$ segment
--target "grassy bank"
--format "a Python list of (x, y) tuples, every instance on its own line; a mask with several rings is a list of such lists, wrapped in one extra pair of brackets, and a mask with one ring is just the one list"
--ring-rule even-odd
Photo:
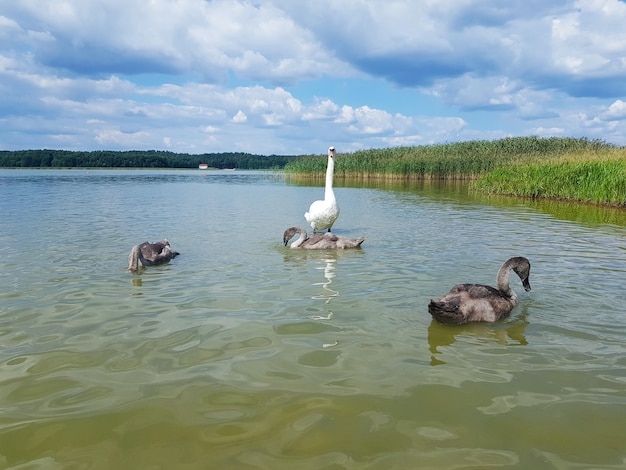
[[(626, 148), (618, 147), (599, 141), (591, 141), (586, 139), (521, 137), (490, 141), (475, 141), (426, 146), (366, 150), (337, 156), (335, 168), (335, 177), (370, 179), (376, 178), (403, 179), (463, 179), (472, 180), (471, 189), (479, 191), (528, 197), (559, 198), (626, 206)], [(323, 177), (326, 169), (326, 157), (307, 156), (290, 161), (285, 168), (285, 172), (294, 177)]]
[(555, 198), (614, 205), (626, 207), (626, 149), (621, 148), (594, 152), (581, 152), (568, 154), (556, 159), (541, 163), (503, 167), (493, 170), (472, 183), (471, 189), (494, 194), (505, 194), (535, 198)]

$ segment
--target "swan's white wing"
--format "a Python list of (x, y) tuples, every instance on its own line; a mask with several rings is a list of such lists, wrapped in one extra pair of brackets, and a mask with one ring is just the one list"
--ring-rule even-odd
[(339, 209), (335, 201), (318, 200), (311, 204), (310, 211), (304, 214), (305, 218), (314, 230), (320, 230), (330, 228), (339, 215)]

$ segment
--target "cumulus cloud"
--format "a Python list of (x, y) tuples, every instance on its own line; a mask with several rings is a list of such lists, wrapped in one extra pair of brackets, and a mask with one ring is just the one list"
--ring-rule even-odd
[(459, 0), (454, 3), (406, 0), (343, 2), (324, 0), (302, 3), (289, 0), (189, 0), (171, 1), (110, 0), (106, 2), (20, 0), (0, 3), (0, 140), (5, 148), (60, 147), (81, 148), (167, 148), (177, 151), (210, 151), (241, 150), (263, 153), (311, 153), (327, 147), (327, 138), (342, 150), (527, 134), (588, 136), (626, 145), (626, 111), (622, 100), (626, 93), (626, 3), (619, 0), (572, 0), (509, 2), (490, 0)]
[(603, 118), (606, 120), (626, 120), (626, 102), (621, 100), (617, 100), (608, 107), (608, 108), (603, 114)]
[(243, 123), (247, 122), (247, 117), (245, 113), (240, 110), (238, 110), (236, 114), (233, 116), (232, 121), (232, 122), (237, 123)]
[(40, 41), (33, 38), (27, 43), (35, 58), (44, 65), (81, 74), (93, 75), (110, 73), (128, 75), (148, 73), (173, 74), (195, 72), (211, 83), (227, 80), (229, 70), (253, 80), (273, 80), (277, 82), (287, 82), (309, 76), (314, 77), (340, 64), (321, 46), (313, 34), (296, 25), (291, 18), (268, 2), (261, 2), (257, 5), (247, 2), (185, 0), (174, 3), (163, 0), (152, 1), (148, 6), (143, 1), (111, 0), (104, 2), (83, 2), (75, 0), (61, 0), (51, 3), (26, 0), (8, 8), (9, 12), (23, 20), (22, 33), (11, 42), (15, 49), (25, 49), (23, 43), (27, 34), (39, 33), (42, 37)]

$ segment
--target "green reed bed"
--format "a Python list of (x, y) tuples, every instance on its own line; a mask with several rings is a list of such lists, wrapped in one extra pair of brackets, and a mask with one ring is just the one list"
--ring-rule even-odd
[[(505, 138), (497, 141), (471, 141), (436, 145), (365, 150), (347, 154), (339, 154), (335, 166), (335, 175), (339, 177), (375, 177), (418, 178), (473, 179), (496, 168), (513, 164), (530, 163), (561, 155), (568, 152), (602, 149), (612, 147), (603, 142), (569, 138), (556, 138), (542, 139), (534, 137)], [(326, 169), (326, 158), (318, 156), (304, 156), (291, 161), (285, 167), (286, 174), (313, 177), (323, 176)]]
[[(471, 186), (474, 190), (531, 197), (550, 197), (624, 205), (626, 160), (625, 149), (602, 142), (588, 139), (521, 137), (489, 141), (472, 141), (426, 146), (373, 149), (338, 155), (335, 165), (335, 178), (378, 179), (456, 179), (475, 180)], [(294, 178), (322, 178), (326, 172), (327, 158), (319, 156), (306, 156), (290, 161), (285, 168), (285, 173)]]
[(585, 153), (568, 155), (554, 161), (498, 168), (471, 183), (471, 189), (492, 194), (504, 194), (534, 198), (556, 198), (622, 206), (626, 206), (626, 149), (615, 149), (596, 154)]

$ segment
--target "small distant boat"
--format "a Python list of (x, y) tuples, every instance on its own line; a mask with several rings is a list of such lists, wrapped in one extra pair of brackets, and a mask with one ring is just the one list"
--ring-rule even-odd
[(208, 164), (202, 163), (200, 164), (199, 165), (199, 169), (204, 170), (208, 169)]

